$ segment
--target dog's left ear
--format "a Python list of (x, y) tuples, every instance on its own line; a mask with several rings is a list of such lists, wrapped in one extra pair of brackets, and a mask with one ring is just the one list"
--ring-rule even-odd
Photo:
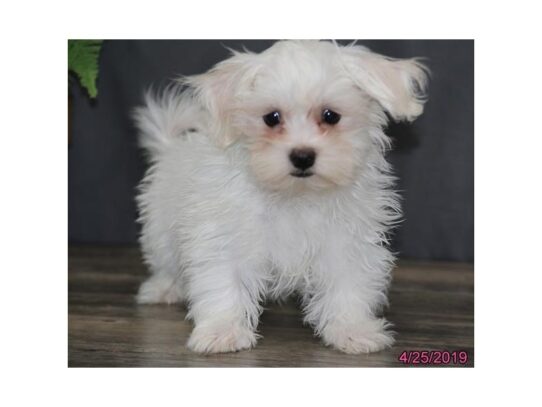
[(423, 112), (423, 106), (426, 101), (426, 89), (429, 71), (427, 67), (415, 59), (394, 59), (371, 52), (367, 48), (359, 46), (346, 46), (340, 48), (345, 67), (357, 86), (367, 93), (374, 99), (396, 120), (405, 120), (412, 121)]
[(210, 70), (203, 74), (183, 78), (179, 80), (193, 89), (195, 95), (211, 114), (213, 125), (212, 133), (218, 145), (225, 147), (234, 142), (239, 134), (232, 125), (232, 120), (236, 110), (240, 108), (240, 101), (253, 84), (258, 67), (256, 63), (257, 53), (232, 51), (232, 56), (216, 65)]

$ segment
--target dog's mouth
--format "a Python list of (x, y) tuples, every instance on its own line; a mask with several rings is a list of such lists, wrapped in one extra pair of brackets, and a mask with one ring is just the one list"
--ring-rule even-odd
[(309, 171), (305, 171), (301, 170), (303, 171), (296, 171), (289, 174), (293, 176), (295, 176), (293, 177), (304, 178), (309, 177), (313, 175), (313, 172)]

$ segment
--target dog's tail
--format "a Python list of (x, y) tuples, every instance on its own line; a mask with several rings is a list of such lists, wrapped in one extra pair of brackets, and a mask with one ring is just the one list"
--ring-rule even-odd
[(139, 131), (139, 145), (148, 151), (151, 161), (156, 160), (168, 147), (174, 140), (188, 133), (197, 131), (204, 121), (204, 112), (194, 100), (191, 92), (183, 89), (177, 85), (172, 85), (161, 91), (154, 91), (150, 89), (144, 93), (144, 105), (135, 109), (133, 115), (137, 127)]

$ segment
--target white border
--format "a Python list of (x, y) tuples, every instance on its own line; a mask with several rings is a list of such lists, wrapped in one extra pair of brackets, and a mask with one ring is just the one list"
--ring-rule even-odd
[[(2, 178), (2, 300), (3, 398), (25, 405), (44, 403), (86, 405), (242, 404), (241, 400), (254, 406), (303, 404), (340, 405), (436, 404), (441, 405), (500, 402), (522, 405), (535, 396), (538, 384), (530, 367), (538, 364), (539, 316), (532, 313), (539, 310), (540, 264), (538, 259), (540, 235), (540, 138), (537, 123), (540, 105), (540, 56), (535, 38), (540, 38), (538, 14), (531, 2), (514, 1), (514, 8), (491, 2), (380, 1), (376, 2), (332, 1), (213, 2), (199, 1), (189, 6), (179, 1), (114, 2), (97, 0), (90, 3), (27, 2), (2, 7), (2, 123), (0, 171)], [(66, 369), (66, 268), (67, 200), (66, 183), (66, 38), (476, 38), (476, 369)]]

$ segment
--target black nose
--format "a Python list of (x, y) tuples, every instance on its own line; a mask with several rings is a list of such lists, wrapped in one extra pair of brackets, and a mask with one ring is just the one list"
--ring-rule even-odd
[(299, 149), (293, 149), (289, 156), (290, 160), (295, 167), (301, 170), (305, 170), (313, 166), (314, 162), (315, 162), (316, 154), (314, 150), (310, 148), (301, 148)]

